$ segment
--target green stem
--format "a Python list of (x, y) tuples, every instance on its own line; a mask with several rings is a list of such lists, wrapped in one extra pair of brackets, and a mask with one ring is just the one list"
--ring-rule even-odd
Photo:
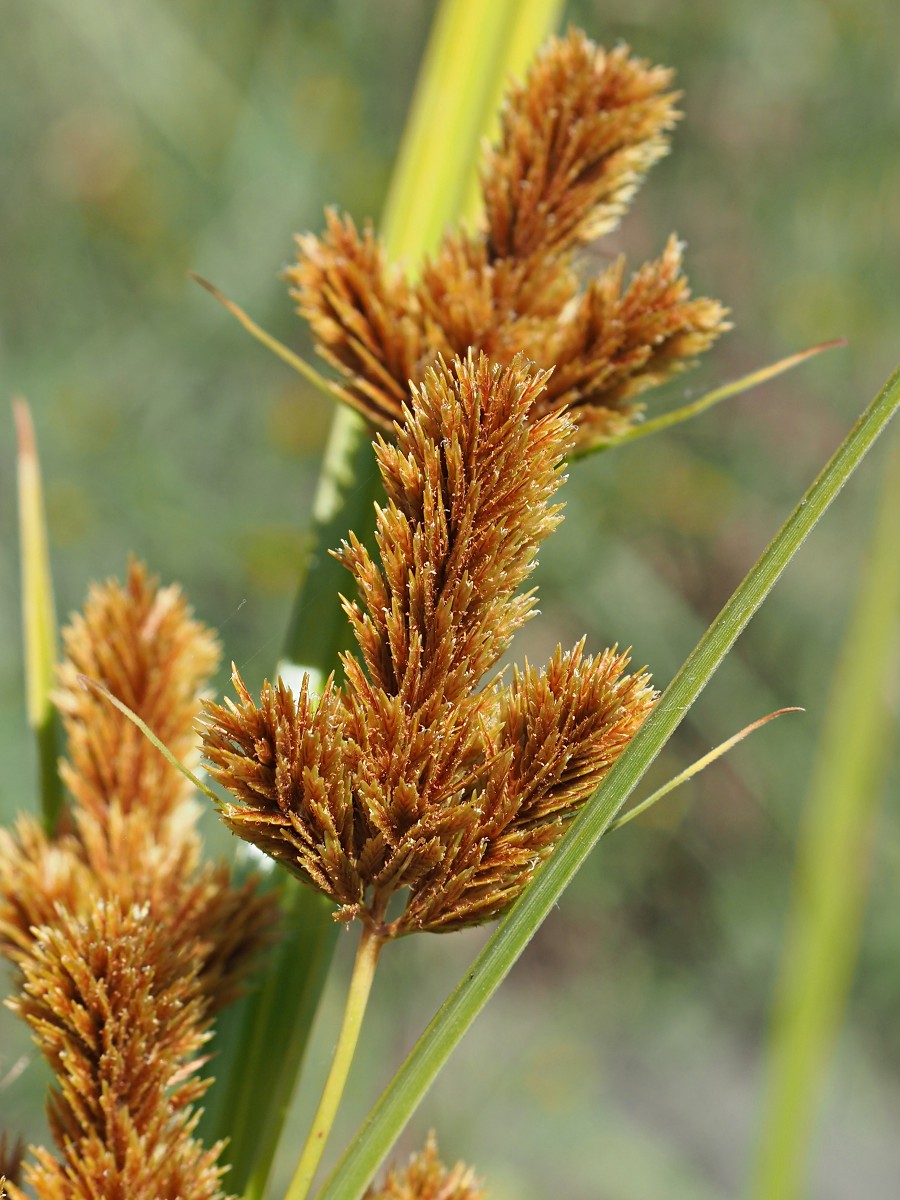
[(872, 840), (890, 757), (891, 693), (898, 644), (900, 596), (900, 442), (887, 460), (878, 521), (866, 560), (851, 621), (836, 668), (822, 734), (799, 835), (788, 923), (772, 1017), (764, 1109), (751, 1193), (756, 1200), (795, 1200), (804, 1194), (809, 1142), (858, 953), (868, 883)]
[(284, 1200), (306, 1200), (335, 1118), (351, 1067), (383, 940), (380, 936), (365, 926), (359, 943), (340, 1032), (320, 1102), (294, 1175)]
[(818, 520), (842, 488), (900, 404), (900, 372), (899, 368), (864, 413), (692, 652), (636, 735), (571, 827), (550, 859), (541, 867), (426, 1030), (369, 1115), (319, 1195), (318, 1200), (357, 1200), (456, 1045), (514, 964), (600, 837), (606, 832), (630, 794), (679, 724)]

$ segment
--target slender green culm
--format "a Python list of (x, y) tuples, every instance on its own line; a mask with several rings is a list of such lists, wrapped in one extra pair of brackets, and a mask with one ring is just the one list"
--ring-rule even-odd
[(383, 940), (369, 928), (364, 927), (361, 935), (347, 998), (343, 1020), (322, 1096), (285, 1200), (306, 1200), (333, 1124), (347, 1080), (361, 1029)]
[(631, 793), (725, 657), (800, 546), (852, 474), (900, 404), (900, 372), (899, 368), (866, 410), (691, 653), (640, 730), (575, 821), (550, 859), (542, 866), (426, 1030), (361, 1127), (320, 1194), (318, 1200), (357, 1200), (458, 1042), (510, 970), (600, 837), (606, 832)]
[[(233, 1170), (247, 1180), (243, 1194), (245, 1200), (265, 1194), (279, 1139), (291, 1102), (296, 1076), (280, 1069), (282, 1061), (301, 1063), (333, 956), (336, 926), (331, 918), (332, 906), (327, 899), (298, 885), (284, 890), (281, 915), (283, 935), (296, 952), (293, 957), (277, 954), (260, 990), (256, 1024), (232, 1019), (231, 1011), (226, 1010), (227, 1027), (222, 1030), (222, 1045), (232, 1069), (239, 1071), (242, 1063), (245, 1085), (234, 1100), (236, 1106), (228, 1111), (228, 1120), (237, 1128), (252, 1128), (258, 1124), (255, 1115), (261, 1106), (275, 1117), (270, 1126), (259, 1129), (259, 1142), (241, 1141), (242, 1157), (233, 1156)], [(276, 1037), (282, 1054), (272, 1056), (269, 1047)]]
[[(478, 0), (443, 0), (436, 15), (381, 224), (388, 255), (412, 268), (433, 245), (475, 186), (480, 141), (494, 115), (497, 91), (511, 73), (520, 73), (555, 23), (561, 8), (560, 0), (501, 0), (487, 5)], [(238, 1002), (238, 1011), (228, 1016), (234, 1044), (221, 1050), (215, 1083), (205, 1099), (208, 1112), (200, 1127), (207, 1144), (225, 1137), (230, 1141), (223, 1156), (232, 1166), (227, 1185), (248, 1200), (262, 1200), (288, 1104), (301, 1067), (313, 1014), (321, 995), (338, 930), (322, 900), (291, 879), (282, 881), (283, 937), (257, 990)], [(341, 405), (336, 411), (314, 505), (314, 516), (296, 599), (278, 672), (292, 685), (308, 672), (314, 684), (340, 668), (338, 655), (350, 642), (349, 627), (337, 597), (347, 585), (346, 571), (328, 554), (352, 528), (365, 543), (374, 532), (374, 503), (380, 488), (368, 427), (359, 415)], [(286, 1043), (283, 1022), (284, 974), (293, 972), (295, 992), (304, 996), (305, 1014), (296, 1034)], [(261, 1085), (248, 1097), (246, 1059), (236, 1049), (254, 1042), (254, 1073)], [(447, 188), (433, 172), (432, 148), (440, 147), (441, 163), (455, 187)], [(310, 943), (317, 947), (304, 978), (302, 968)]]
[(751, 1192), (753, 1200), (797, 1200), (807, 1194), (805, 1182), (810, 1141), (859, 948), (868, 881), (872, 839), (887, 768), (892, 714), (889, 690), (900, 639), (900, 442), (895, 441), (887, 462), (876, 529), (863, 564), (853, 615), (837, 664), (801, 826), (780, 976), (773, 1008), (763, 1118)]
[(38, 754), (39, 788), (43, 824), (49, 836), (54, 833), (63, 805), (62, 788), (57, 765), (59, 738), (58, 717), (51, 699), (57, 655), (57, 627), (48, 549), (40, 466), (30, 409), (24, 399), (16, 398), (13, 403), (18, 445), (17, 469), (26, 690), (28, 719), (35, 736)]

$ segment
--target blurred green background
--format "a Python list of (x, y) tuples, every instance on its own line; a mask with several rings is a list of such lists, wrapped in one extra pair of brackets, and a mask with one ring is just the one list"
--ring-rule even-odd
[[(377, 218), (434, 5), (401, 0), (237, 4), (233, 0), (38, 0), (4, 4), (0, 52), (0, 379), (30, 400), (40, 441), (59, 614), (80, 606), (90, 580), (121, 573), (132, 550), (168, 581), (178, 579), (250, 683), (258, 683), (279, 654), (329, 415), (326, 402), (251, 340), (186, 274), (206, 275), (286, 343), (310, 351), (278, 273), (291, 256), (293, 232), (320, 228), (325, 203)], [(679, 430), (576, 465), (566, 490), (567, 520), (541, 556), (542, 615), (522, 633), (516, 653), (543, 660), (557, 642), (628, 643), (664, 685), (900, 355), (900, 18), (893, 0), (810, 0), (668, 4), (655, 0), (579, 0), (566, 13), (603, 44), (626, 40), (642, 55), (676, 67), (686, 118), (620, 229), (587, 256), (595, 265), (624, 250), (633, 266), (658, 253), (671, 229), (683, 236), (694, 290), (724, 299), (737, 326), (701, 366), (651, 402), (673, 403), (814, 342), (845, 335), (851, 344)], [(662, 807), (603, 843), (419, 1112), (403, 1152), (435, 1125), (447, 1157), (475, 1161), (495, 1199), (705, 1200), (742, 1194), (757, 1133), (768, 1017), (785, 921), (799, 818), (890, 447), (880, 446), (805, 548), (653, 772), (657, 783), (751, 720), (784, 704), (807, 708), (767, 728)], [(900, 946), (898, 774), (895, 760), (871, 847), (870, 890), (856, 973), (814, 1140), (810, 1194), (823, 1200), (894, 1195), (900, 1175)], [(483, 933), (412, 939), (385, 955), (353, 1096), (335, 1142), (351, 1130), (483, 939)], [(23, 712), (12, 418), (0, 420), (0, 730), (2, 819), (35, 804), (35, 757)], [(0, 1124), (40, 1138), (43, 1073), (16, 1021), (0, 1017)], [(298, 1139), (311, 1093), (297, 1104)]]

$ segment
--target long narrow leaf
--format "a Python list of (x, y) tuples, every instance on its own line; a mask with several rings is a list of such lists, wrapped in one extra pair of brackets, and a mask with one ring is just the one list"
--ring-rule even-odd
[(895, 443), (887, 468), (875, 533), (863, 570), (852, 618), (837, 665), (801, 828), (780, 977), (773, 1012), (765, 1106), (751, 1194), (757, 1200), (798, 1200), (804, 1193), (809, 1144), (858, 951), (867, 889), (873, 832), (889, 760), (891, 710), (890, 693), (900, 636), (900, 444)]
[(42, 819), (47, 833), (53, 835), (62, 807), (62, 791), (57, 764), (59, 736), (57, 714), (51, 699), (57, 651), (57, 628), (48, 550), (40, 467), (33, 425), (27, 402), (17, 397), (13, 402), (18, 444), (18, 496), (26, 689), (28, 718), (37, 742)]
[(860, 462), (900, 404), (900, 372), (899, 368), (861, 417), (691, 653), (640, 730), (530, 886), (521, 895), (447, 1001), (439, 1011), (366, 1120), (320, 1194), (319, 1200), (357, 1200), (457, 1043), (514, 964), (600, 837), (605, 833), (640, 779), (668, 740), (805, 539)]

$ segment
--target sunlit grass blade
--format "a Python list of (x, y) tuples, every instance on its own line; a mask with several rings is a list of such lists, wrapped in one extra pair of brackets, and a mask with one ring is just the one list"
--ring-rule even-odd
[(830, 349), (846, 346), (846, 339), (841, 338), (813, 346), (784, 358), (712, 390), (695, 400), (676, 409), (635, 425), (606, 442), (586, 448), (574, 457), (580, 457), (614, 448), (618, 446), (674, 427), (698, 416), (724, 401), (746, 392), (769, 381)]
[(477, 167), (481, 139), (495, 128), (500, 100), (511, 75), (520, 75), (556, 22), (562, 9), (561, 0), (493, 0), (489, 5), (477, 0), (444, 0), (438, 9), (384, 209), (382, 226), (389, 257), (414, 268), (423, 255), (434, 250), (448, 223), (462, 216), (473, 217), (477, 208)]
[(773, 1008), (763, 1118), (751, 1192), (753, 1200), (797, 1200), (807, 1194), (806, 1181), (809, 1147), (836, 1037), (840, 1028), (861, 939), (873, 837), (892, 747), (892, 691), (900, 642), (900, 443), (895, 441), (888, 459), (876, 529), (863, 566), (851, 622), (837, 663), (801, 826), (781, 969)]
[[(479, 141), (489, 123), (497, 85), (512, 69), (519, 71), (554, 24), (560, 8), (559, 0), (502, 0), (488, 5), (476, 0), (443, 0), (436, 15), (381, 225), (388, 256), (412, 270), (447, 224), (456, 218), (465, 196), (471, 192), (477, 171)], [(285, 934), (258, 990), (241, 1001), (230, 1028), (239, 1028), (237, 1042), (256, 1046), (253, 1071), (266, 1080), (266, 1088), (254, 1092), (252, 1104), (244, 1101), (246, 1062), (233, 1054), (221, 1062), (217, 1080), (206, 1099), (210, 1115), (200, 1126), (205, 1140), (230, 1139), (222, 1158), (234, 1165), (227, 1186), (248, 1200), (258, 1200), (265, 1192), (274, 1147), (283, 1125), (287, 1103), (301, 1068), (309, 1028), (337, 936), (337, 927), (318, 898), (290, 879), (283, 882), (284, 906), (290, 915)], [(314, 682), (341, 668), (337, 656), (350, 642), (350, 629), (337, 598), (347, 585), (346, 570), (328, 554), (351, 529), (366, 543), (374, 534), (374, 502), (381, 490), (368, 426), (356, 412), (341, 404), (336, 410), (314, 505), (314, 517), (279, 671), (293, 685), (307, 672)], [(309, 1016), (298, 1023), (295, 1036), (286, 1040), (283, 1026), (284, 976), (293, 970)], [(435, 176), (432, 152), (437, 146), (446, 175)], [(497, 29), (500, 18), (504, 36), (483, 38), (483, 29)], [(315, 956), (305, 960), (310, 942), (317, 947)], [(309, 961), (306, 977), (297, 965)]]
[(866, 410), (696, 646), (597, 792), (593, 795), (555, 851), (522, 894), (427, 1029), (365, 1121), (320, 1194), (319, 1200), (357, 1200), (455, 1046), (505, 977), (600, 837), (606, 832), (628, 798), (806, 538), (900, 405), (900, 368)]
[(706, 754), (702, 756), (644, 800), (620, 816), (610, 824), (609, 832), (620, 829), (632, 820), (645, 812), (684, 783), (693, 778), (725, 754), (751, 734), (778, 717), (793, 712), (803, 712), (801, 707), (787, 707), (771, 713), (757, 720), (744, 728)]
[(23, 627), (25, 654), (25, 678), (28, 720), (37, 742), (41, 810), (44, 827), (49, 835), (54, 832), (63, 804), (63, 794), (58, 770), (59, 730), (58, 716), (51, 699), (57, 652), (57, 627), (49, 558), (40, 466), (33, 424), (28, 406), (24, 399), (15, 398), (13, 404), (18, 446), (17, 461)]
[[(498, 25), (502, 21), (502, 39), (500, 51), (504, 61), (503, 69), (497, 72), (490, 82), (483, 109), (488, 119), (482, 135), (493, 142), (499, 132), (502, 100), (512, 77), (521, 80), (533, 58), (535, 49), (559, 22), (564, 6), (560, 0), (502, 0), (491, 7), (496, 8)], [(460, 212), (463, 218), (473, 224), (478, 219), (482, 203), (480, 180), (471, 176)]]

